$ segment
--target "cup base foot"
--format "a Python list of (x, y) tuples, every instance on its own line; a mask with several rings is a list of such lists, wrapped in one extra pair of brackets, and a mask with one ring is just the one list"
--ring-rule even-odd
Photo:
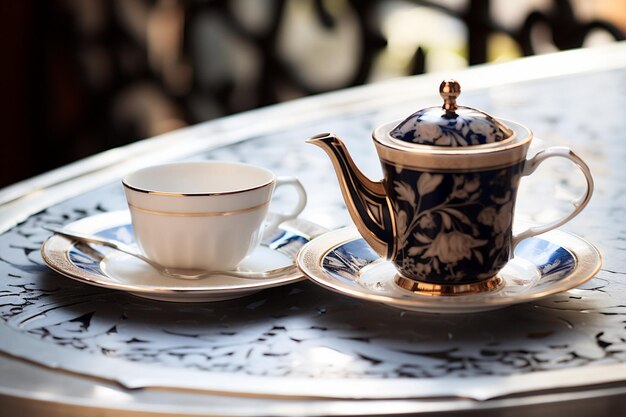
[(450, 296), (465, 295), (489, 292), (494, 291), (502, 287), (504, 283), (503, 279), (500, 275), (496, 275), (488, 279), (478, 282), (466, 284), (436, 284), (418, 281), (397, 274), (394, 280), (396, 285), (405, 290), (410, 291), (416, 294), (431, 296)]

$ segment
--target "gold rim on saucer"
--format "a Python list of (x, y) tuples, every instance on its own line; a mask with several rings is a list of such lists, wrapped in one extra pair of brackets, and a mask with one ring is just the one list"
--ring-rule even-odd
[[(367, 244), (354, 226), (326, 233), (303, 246), (297, 257), (297, 263), (302, 272), (313, 282), (334, 292), (355, 298), (384, 304), (405, 310), (430, 313), (459, 314), (482, 312), (533, 301), (578, 287), (592, 278), (601, 268), (601, 255), (595, 246), (578, 236), (558, 230), (553, 230), (538, 237), (529, 238), (548, 242), (567, 252), (574, 263), (572, 268), (553, 276), (554, 272), (548, 269), (544, 272), (528, 258), (517, 256), (493, 279), (488, 280), (487, 286), (498, 284), (498, 277), (502, 278), (502, 284), (493, 290), (470, 293), (466, 292), (447, 297), (430, 294), (420, 291), (416, 292), (408, 291), (396, 284), (397, 271), (391, 262), (379, 257)], [(340, 271), (332, 272), (333, 268), (324, 264), (333, 260), (332, 254), (338, 250), (342, 253), (337, 258), (343, 266)], [(354, 244), (357, 252), (346, 252), (348, 247)], [(371, 257), (360, 259), (361, 251), (367, 252)]]
[[(161, 277), (152, 284), (142, 283), (120, 282), (108, 277), (102, 268), (107, 261), (122, 255), (112, 252), (105, 255), (97, 251), (84, 256), (90, 256), (98, 266), (94, 269), (83, 267), (70, 259), (70, 251), (77, 243), (53, 234), (42, 245), (41, 252), (43, 259), (52, 270), (82, 283), (125, 292), (141, 297), (162, 301), (189, 302), (206, 302), (226, 300), (245, 296), (264, 289), (293, 283), (305, 279), (299, 270), (282, 276), (265, 280), (248, 280), (218, 276), (225, 282), (211, 280), (177, 280), (173, 278)], [(112, 227), (130, 224), (130, 213), (126, 211), (115, 211), (91, 216), (66, 225), (70, 229), (86, 233), (95, 233)], [(326, 231), (321, 226), (303, 219), (294, 219), (281, 226), (285, 231), (289, 231), (307, 240)], [(295, 254), (281, 253), (287, 258), (295, 260)], [(265, 250), (274, 250), (268, 247), (261, 247)]]
[(249, 213), (270, 205), (270, 201), (269, 200), (264, 203), (254, 206), (246, 208), (234, 210), (226, 211), (197, 212), (178, 212), (155, 210), (143, 208), (128, 202), (129, 209), (153, 215), (177, 217), (216, 217), (236, 215)]

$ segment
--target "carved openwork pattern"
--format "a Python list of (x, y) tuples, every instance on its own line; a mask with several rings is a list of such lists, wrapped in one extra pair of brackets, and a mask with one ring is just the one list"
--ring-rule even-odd
[[(605, 258), (604, 269), (584, 286), (551, 298), (492, 312), (459, 316), (443, 316), (413, 313), (333, 294), (308, 282), (267, 290), (239, 300), (201, 304), (175, 304), (151, 301), (74, 282), (47, 269), (38, 253), (45, 234), (40, 225), (62, 225), (91, 214), (125, 208), (120, 185), (112, 184), (56, 205), (30, 218), (0, 236), (0, 316), (3, 326), (10, 326), (36, 340), (92, 355), (94, 362), (105, 356), (134, 362), (258, 376), (351, 377), (358, 378), (433, 378), (459, 376), (507, 375), (530, 372), (626, 362), (626, 331), (624, 325), (626, 310), (626, 264), (623, 256), (625, 235), (624, 172), (607, 172), (602, 166), (618, 167), (626, 159), (625, 148), (611, 145), (626, 140), (622, 125), (621, 105), (594, 113), (594, 123), (586, 123), (588, 108), (585, 98), (600, 90), (612, 96), (612, 102), (625, 104), (626, 73), (613, 74), (621, 83), (592, 75), (578, 76), (576, 89), (566, 88), (569, 79), (523, 85), (516, 101), (498, 103), (497, 108), (481, 102), (487, 96), (467, 94), (491, 113), (507, 115), (529, 125), (546, 140), (537, 140), (539, 146), (568, 143), (590, 162), (599, 188), (589, 208), (568, 228), (600, 246)], [(330, 165), (321, 151), (303, 144), (303, 139), (318, 129), (334, 131), (345, 138), (357, 161), (369, 172), (376, 172), (378, 162), (367, 139), (375, 113), (360, 116), (340, 117), (289, 131), (261, 137), (209, 153), (201, 157), (251, 162), (265, 165), (280, 174), (297, 173), (308, 190), (311, 202), (303, 216), (331, 228), (349, 223)], [(522, 181), (517, 212), (539, 221), (556, 210), (568, 211), (570, 196), (563, 189), (582, 191), (583, 185), (572, 169), (554, 167)], [(568, 112), (562, 111), (562, 102), (568, 102)], [(534, 100), (540, 90), (542, 101)]]
[[(600, 30), (618, 41), (625, 35), (609, 21), (580, 19), (576, 3), (569, 0), (550, 0), (544, 9), (532, 9), (515, 27), (508, 27), (495, 19), (495, 1), (473, 0), (452, 2), (409, 0), (390, 3), (382, 0), (330, 2), (315, 0), (309, 2), (280, 0), (272, 1), (158, 1), (138, 0), (131, 2), (98, 2), (87, 7), (81, 2), (45, 2), (33, 7), (32, 41), (27, 48), (29, 68), (35, 75), (28, 90), (30, 153), (16, 169), (44, 170), (90, 153), (115, 147), (177, 127), (301, 96), (363, 84), (380, 77), (376, 72), (381, 55), (390, 55), (387, 47), (390, 40), (382, 24), (386, 13), (395, 7), (407, 9), (415, 6), (451, 18), (468, 34), (464, 48), (470, 65), (488, 62), (488, 45), (495, 34), (504, 34), (518, 46), (523, 55), (533, 55), (541, 50), (533, 41), (535, 32), (545, 28), (552, 33), (551, 43), (558, 49), (580, 48), (590, 33)], [(427, 44), (417, 44), (403, 73), (416, 74), (425, 72), (438, 48)], [(40, 92), (62, 89), (74, 105), (69, 112), (50, 94)], [(302, 58), (313, 56), (309, 50), (323, 50), (327, 65), (316, 65)], [(316, 33), (317, 39), (332, 39), (332, 43), (303, 43), (306, 33)], [(429, 25), (430, 12), (412, 22), (411, 26)], [(434, 33), (443, 39), (450, 36), (446, 25)], [(338, 77), (335, 71), (344, 60), (350, 62)], [(62, 86), (49, 83), (60, 78), (67, 84)], [(298, 39), (292, 47), (286, 48), (287, 39)], [(81, 120), (68, 126), (64, 124), (77, 117)]]

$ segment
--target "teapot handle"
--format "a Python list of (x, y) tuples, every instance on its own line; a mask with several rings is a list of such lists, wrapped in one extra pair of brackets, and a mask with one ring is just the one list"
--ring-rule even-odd
[(521, 240), (541, 234), (558, 227), (566, 223), (575, 217), (588, 203), (591, 197), (594, 187), (593, 179), (591, 173), (587, 164), (570, 149), (566, 147), (552, 147), (539, 152), (533, 157), (527, 160), (521, 174), (523, 176), (527, 176), (533, 173), (542, 162), (549, 158), (556, 157), (562, 157), (568, 159), (573, 162), (584, 175), (586, 182), (586, 191), (582, 196), (572, 201), (574, 208), (568, 215), (547, 224), (533, 227), (513, 236), (512, 241), (513, 249)]

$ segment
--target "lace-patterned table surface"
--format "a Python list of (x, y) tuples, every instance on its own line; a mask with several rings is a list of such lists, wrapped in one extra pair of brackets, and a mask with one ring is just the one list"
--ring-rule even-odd
[[(530, 126), (536, 134), (534, 149), (555, 145), (571, 145), (591, 167), (597, 187), (590, 205), (577, 219), (563, 227), (597, 245), (605, 258), (602, 270), (583, 286), (544, 300), (486, 313), (446, 316), (408, 312), (331, 293), (307, 281), (265, 291), (244, 298), (217, 303), (181, 304), (145, 300), (123, 293), (83, 285), (47, 269), (38, 251), (47, 234), (40, 225), (58, 226), (93, 214), (126, 208), (119, 180), (46, 208), (0, 234), (0, 350), (35, 363), (116, 382), (127, 388), (155, 387), (197, 388), (215, 392), (345, 398), (385, 398), (462, 397), (483, 400), (541, 388), (585, 385), (592, 374), (602, 383), (624, 382), (626, 378), (626, 227), (623, 220), (626, 215), (626, 131), (622, 125), (626, 102), (626, 69), (614, 69), (463, 92), (462, 103)], [(252, 130), (247, 141), (195, 154), (189, 159), (235, 160), (262, 165), (281, 175), (298, 175), (309, 193), (310, 203), (302, 216), (331, 229), (350, 224), (330, 162), (320, 150), (304, 143), (306, 137), (327, 130), (342, 136), (358, 165), (374, 179), (381, 173), (369, 134), (382, 121), (400, 117), (437, 99), (433, 93), (415, 102), (398, 96), (394, 104), (378, 111), (375, 101), (357, 111), (337, 109), (332, 117), (301, 123), (281, 131), (256, 135)], [(516, 215), (527, 220), (543, 221), (569, 210), (569, 200), (583, 190), (583, 181), (568, 164), (549, 163), (536, 174), (523, 180)]]

